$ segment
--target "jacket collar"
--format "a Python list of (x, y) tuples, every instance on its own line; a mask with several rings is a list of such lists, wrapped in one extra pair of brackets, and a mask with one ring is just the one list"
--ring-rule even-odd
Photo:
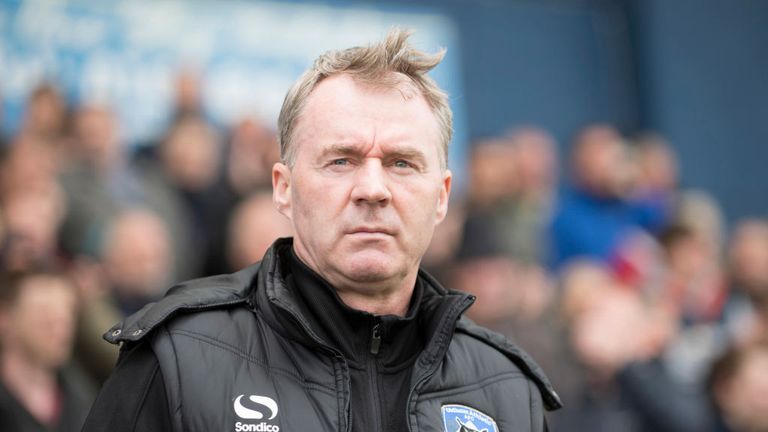
[[(288, 254), (292, 245), (292, 239), (284, 238), (276, 241), (268, 251), (262, 262), (262, 269), (259, 273), (255, 290), (251, 292), (252, 305), (261, 312), (268, 324), (276, 330), (297, 341), (312, 346), (318, 346), (339, 356), (340, 352), (326, 343), (302, 310), (300, 303), (287, 281), (287, 276), (290, 269)], [(474, 300), (474, 296), (459, 292), (446, 290), (425, 272), (420, 270), (418, 277), (423, 290), (417, 318), (427, 337), (424, 351), (419, 357), (418, 363), (423, 365), (436, 363), (446, 352), (457, 322), (464, 310), (470, 306)]]

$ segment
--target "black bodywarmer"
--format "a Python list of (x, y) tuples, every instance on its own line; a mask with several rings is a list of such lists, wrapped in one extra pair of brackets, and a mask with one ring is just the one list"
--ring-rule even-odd
[[(540, 431), (545, 429), (543, 408), (555, 409), (561, 405), (545, 376), (527, 355), (501, 336), (479, 327), (460, 316), (473, 301), (467, 294), (446, 290), (424, 272), (420, 274), (406, 318), (379, 317), (346, 308), (325, 283), (291, 255), (291, 239), (279, 239), (260, 263), (233, 274), (191, 281), (172, 288), (162, 300), (146, 307), (111, 329), (104, 337), (112, 343), (123, 343), (126, 350), (137, 344), (148, 344), (159, 363), (173, 431), (287, 432), (292, 431), (396, 431), (401, 429), (413, 432), (498, 431)], [(325, 289), (319, 298), (308, 289)], [(352, 339), (339, 339), (352, 334)]]

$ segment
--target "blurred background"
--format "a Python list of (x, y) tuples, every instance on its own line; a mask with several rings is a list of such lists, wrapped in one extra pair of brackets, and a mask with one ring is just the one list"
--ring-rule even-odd
[(510, 337), (533, 355), (551, 378), (567, 407), (549, 416), (552, 431), (768, 431), (768, 199), (765, 166), (768, 155), (768, 3), (763, 0), (582, 0), (256, 1), (0, 0), (0, 431), (78, 430), (95, 394), (116, 360), (118, 349), (101, 340), (101, 334), (122, 317), (157, 299), (176, 281), (239, 269), (259, 259), (273, 240), (292, 231), (271, 204), (270, 168), (278, 159), (275, 120), (287, 88), (322, 51), (377, 41), (393, 25), (414, 29), (413, 43), (426, 51), (448, 48), (446, 59), (431, 75), (450, 93), (456, 131), (448, 159), (456, 178), (449, 217), (440, 227), (422, 264), (447, 286), (477, 294), (470, 318)]

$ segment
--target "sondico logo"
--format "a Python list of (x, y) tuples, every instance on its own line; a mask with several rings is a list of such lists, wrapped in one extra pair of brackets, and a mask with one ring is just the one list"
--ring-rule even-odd
[[(244, 406), (242, 400), (245, 395), (239, 395), (234, 401), (234, 410), (237, 416), (243, 419), (252, 420), (262, 420), (265, 416), (264, 410), (258, 410)], [(235, 425), (235, 432), (279, 432), (280, 428), (276, 425), (271, 425), (264, 421), (257, 424), (249, 423), (245, 423), (238, 421)], [(278, 415), (278, 407), (276, 402), (272, 399), (268, 397), (255, 395), (250, 395), (247, 399), (254, 403), (259, 405), (269, 411), (269, 416), (266, 420), (272, 420)]]

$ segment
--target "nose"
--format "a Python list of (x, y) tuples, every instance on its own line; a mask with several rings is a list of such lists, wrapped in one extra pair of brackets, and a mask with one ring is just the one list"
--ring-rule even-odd
[(352, 198), (355, 203), (362, 204), (377, 204), (383, 206), (389, 203), (392, 197), (387, 182), (386, 172), (379, 159), (367, 159), (359, 169), (355, 178), (355, 182), (352, 193)]

